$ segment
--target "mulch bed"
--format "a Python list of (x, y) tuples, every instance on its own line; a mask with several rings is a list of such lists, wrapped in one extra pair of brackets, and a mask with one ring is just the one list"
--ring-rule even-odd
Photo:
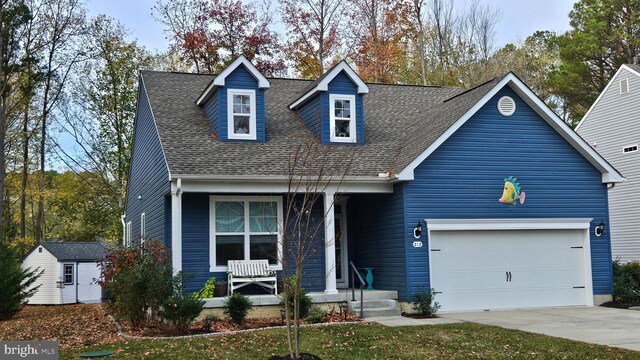
[(96, 304), (75, 304), (71, 305), (43, 306), (26, 306), (10, 320), (0, 321), (0, 340), (20, 340), (59, 341), (61, 349), (108, 344), (118, 341), (117, 329), (113, 322), (105, 316)]
[(438, 316), (430, 316), (417, 314), (413, 314), (402, 311), (401, 314), (401, 316), (415, 319), (425, 319), (438, 318)]
[[(243, 324), (239, 326), (228, 319), (218, 319), (212, 322), (210, 331), (206, 331), (203, 321), (194, 322), (190, 327), (188, 332), (183, 334), (178, 332), (170, 325), (163, 323), (155, 323), (138, 329), (134, 329), (125, 322), (121, 322), (122, 331), (127, 334), (133, 336), (158, 337), (163, 337), (189, 335), (198, 335), (210, 333), (219, 333), (242, 330), (246, 330), (277, 327), (285, 325), (280, 317), (274, 317), (272, 318), (262, 318), (246, 319)], [(325, 319), (324, 323), (334, 323), (359, 321), (359, 318), (351, 314), (347, 314), (346, 320), (343, 315), (336, 312), (330, 312)], [(308, 324), (302, 320), (301, 324)]]
[(602, 304), (599, 306), (614, 308), (623, 309), (627, 309), (630, 307), (636, 307), (640, 306), (640, 302), (625, 303), (621, 302), (610, 301)]

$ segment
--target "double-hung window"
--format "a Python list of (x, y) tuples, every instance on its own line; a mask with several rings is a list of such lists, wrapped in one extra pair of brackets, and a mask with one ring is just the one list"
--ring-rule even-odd
[(255, 90), (230, 89), (227, 91), (228, 103), (227, 109), (228, 115), (228, 139), (256, 140), (256, 95)]
[(355, 95), (346, 95), (330, 94), (329, 100), (330, 102), (330, 138), (331, 142), (339, 142), (356, 143), (356, 122)]
[(270, 269), (281, 270), (281, 256), (282, 252), (280, 230), (282, 219), (282, 197), (252, 197), (212, 196), (210, 200), (211, 211), (210, 262), (210, 271), (226, 271), (228, 260), (252, 260), (265, 259), (269, 261)]
[(74, 265), (72, 264), (64, 264), (63, 269), (63, 276), (64, 284), (66, 285), (70, 285), (74, 284)]

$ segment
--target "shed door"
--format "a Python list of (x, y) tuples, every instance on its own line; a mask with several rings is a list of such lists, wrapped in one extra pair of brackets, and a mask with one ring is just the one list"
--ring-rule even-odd
[(77, 284), (78, 292), (78, 302), (96, 302), (101, 300), (101, 287), (94, 281), (100, 277), (100, 270), (96, 263), (92, 262), (86, 263), (78, 263), (78, 280)]
[(437, 293), (435, 300), (441, 304), (441, 311), (460, 311), (555, 306), (587, 305), (587, 291), (584, 250), (585, 230), (500, 230), (496, 231), (434, 231), (430, 232), (431, 285)]

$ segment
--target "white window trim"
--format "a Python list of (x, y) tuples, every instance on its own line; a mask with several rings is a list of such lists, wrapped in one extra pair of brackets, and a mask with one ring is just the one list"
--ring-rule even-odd
[[(624, 78), (619, 81), (619, 85), (620, 95), (622, 95), (626, 94), (630, 92), (630, 87), (628, 78)], [(623, 91), (623, 83), (627, 84), (626, 85), (626, 91)]]
[(130, 220), (126, 225), (126, 232), (125, 243), (125, 247), (130, 247), (132, 242), (132, 223)]
[[(634, 144), (632, 145), (624, 146), (622, 150), (622, 153), (625, 154), (633, 153), (638, 151), (639, 149), (639, 148), (638, 144)], [(627, 149), (629, 149), (634, 148), (634, 147), (636, 148), (628, 151), (624, 151)]]
[(146, 236), (146, 214), (144, 211), (142, 214), (141, 212), (140, 223), (140, 231), (141, 241), (144, 241), (144, 237)]
[[(357, 116), (356, 111), (356, 100), (355, 95), (330, 94), (329, 97), (330, 108), (329, 112), (330, 116), (330, 142), (350, 143), (354, 143), (357, 141), (356, 130), (356, 120)], [(349, 127), (350, 137), (335, 137), (335, 124), (336, 120), (335, 113), (335, 100), (350, 100), (350, 111), (351, 115)], [(338, 120), (342, 120), (339, 117)]]
[[(256, 125), (256, 94), (255, 90), (237, 89), (227, 89), (227, 115), (228, 139), (247, 140), (257, 140)], [(233, 111), (233, 95), (250, 95), (250, 102), (251, 110), (249, 124), (250, 130), (248, 134), (234, 134)]]
[[(282, 258), (283, 254), (282, 245), (282, 236), (283, 202), (282, 197), (272, 196), (210, 196), (210, 226), (209, 243), (210, 257), (209, 261), (210, 267), (210, 272), (228, 272), (228, 265), (216, 265), (216, 253), (215, 238), (216, 234), (215, 223), (215, 203), (220, 201), (231, 202), (235, 201), (244, 202), (277, 202), (277, 221), (278, 227), (277, 234), (277, 254), (278, 260), (277, 265), (269, 265), (269, 270), (282, 270)], [(244, 253), (245, 259), (249, 259), (250, 250), (249, 247), (249, 232), (244, 232), (245, 244)], [(245, 221), (248, 221), (249, 206), (244, 207), (245, 215)]]
[[(71, 285), (75, 284), (75, 265), (72, 263), (64, 263), (62, 267), (62, 280), (64, 284), (65, 285)], [(71, 266), (71, 282), (67, 282), (66, 279), (66, 268), (67, 266)]]

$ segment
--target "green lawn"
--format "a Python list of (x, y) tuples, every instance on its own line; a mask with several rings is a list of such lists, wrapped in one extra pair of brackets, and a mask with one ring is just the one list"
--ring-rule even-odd
[[(303, 351), (313, 353), (325, 359), (533, 359), (639, 359), (640, 353), (626, 350), (594, 345), (529, 333), (476, 324), (462, 323), (446, 325), (392, 328), (376, 325), (338, 325), (319, 328), (303, 328)], [(283, 354), (286, 350), (286, 339), (284, 330), (268, 330), (250, 333), (183, 340), (133, 340), (102, 347), (118, 350), (110, 359), (267, 359), (271, 353)], [(96, 347), (63, 351), (61, 358), (78, 358), (78, 353)]]

